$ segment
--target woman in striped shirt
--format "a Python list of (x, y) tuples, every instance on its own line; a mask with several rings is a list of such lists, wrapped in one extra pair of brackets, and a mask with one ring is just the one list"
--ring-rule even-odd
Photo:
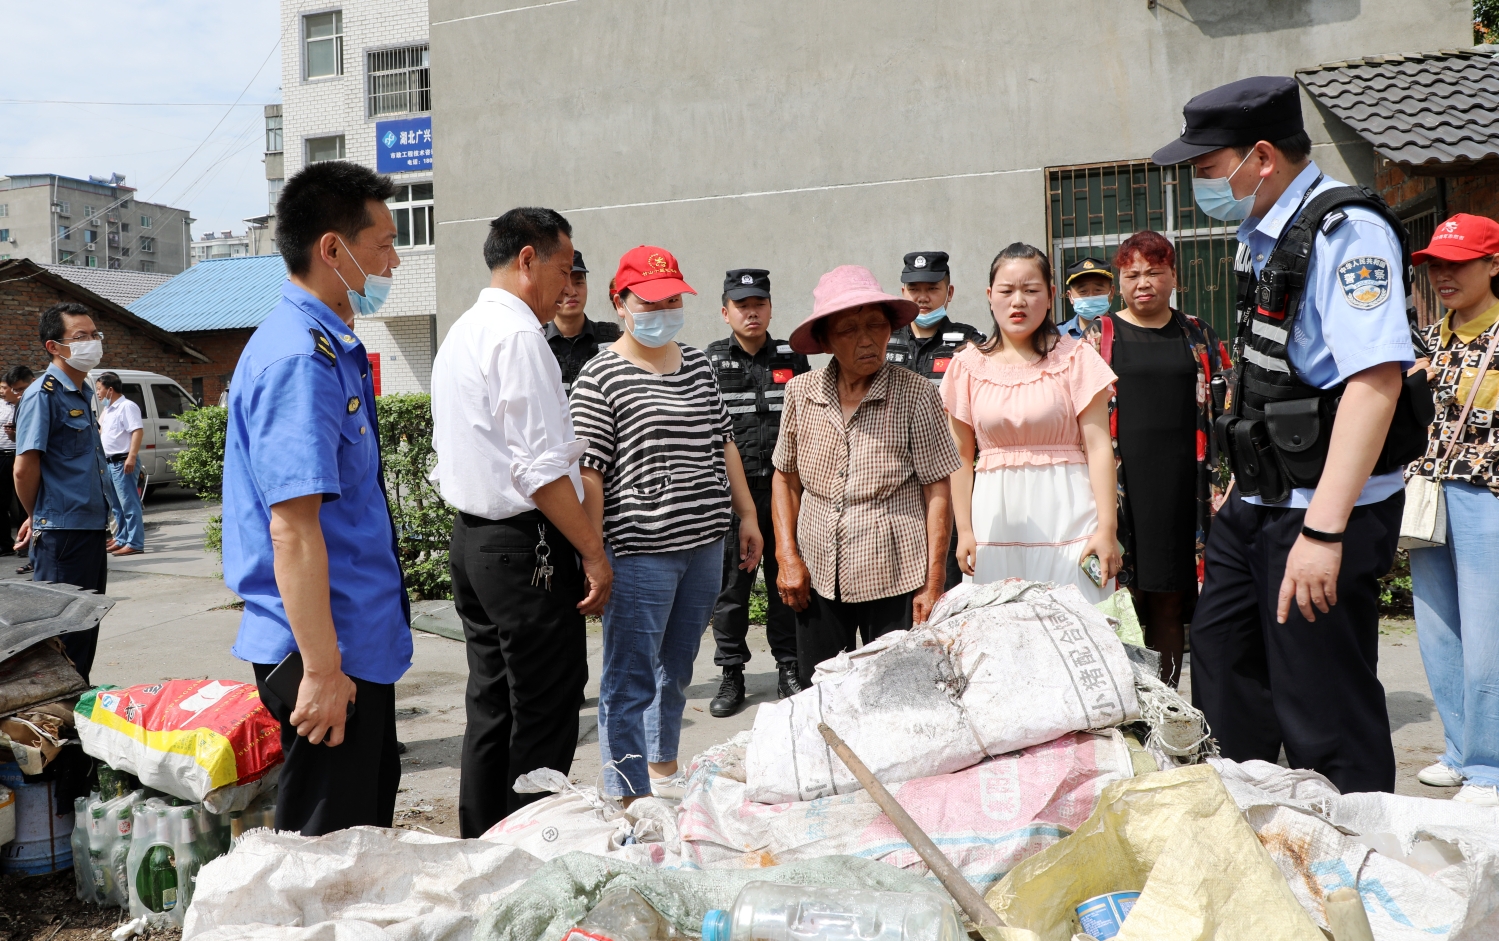
[(598, 721), (606, 793), (629, 800), (665, 791), (678, 783), (677, 753), (683, 711), (699, 644), (721, 585), (723, 545), (732, 512), (738, 513), (741, 566), (753, 572), (763, 547), (755, 508), (711, 365), (701, 351), (672, 342), (685, 320), (681, 295), (695, 292), (683, 281), (674, 257), (663, 249), (642, 245), (622, 257), (614, 284), (616, 309), (624, 323), (624, 335), (585, 365), (572, 386), (571, 411), (577, 435), (589, 445), (581, 460), (586, 508), (603, 531), (616, 582), (603, 616), (604, 645)]

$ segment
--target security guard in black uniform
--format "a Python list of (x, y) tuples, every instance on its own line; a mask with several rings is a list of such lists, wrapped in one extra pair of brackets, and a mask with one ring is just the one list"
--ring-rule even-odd
[(555, 319), (545, 326), (544, 334), (561, 370), (564, 390), (570, 393), (571, 384), (580, 372), (582, 367), (604, 347), (619, 339), (622, 330), (617, 322), (596, 322), (586, 317), (584, 310), (587, 299), (587, 269), (580, 251), (575, 250), (569, 284), (563, 290)]
[(1210, 531), (1205, 551), (1204, 582), (1191, 627), (1192, 699), (1204, 712), (1225, 758), (1276, 761), (1283, 747), (1290, 767), (1315, 769), (1344, 792), (1393, 791), (1396, 773), (1385, 694), (1377, 673), (1379, 579), (1392, 565), (1404, 504), (1402, 468), (1424, 450), (1434, 405), (1423, 372), (1404, 376), (1414, 359), (1409, 329), (1410, 266), (1403, 225), (1373, 191), (1331, 181), (1310, 158), (1311, 142), (1303, 127), (1298, 83), (1290, 77), (1252, 77), (1205, 92), (1186, 104), (1182, 137), (1152, 156), (1160, 166), (1192, 162), (1194, 199), (1204, 214), (1238, 224), (1236, 374), (1214, 433), (1234, 472), (1234, 484)]
[[(774, 539), (771, 505), (772, 456), (779, 434), (785, 386), (794, 376), (810, 371), (808, 359), (767, 333), (772, 311), (768, 271), (761, 269), (737, 269), (726, 272), (721, 310), (732, 336), (713, 342), (705, 349), (717, 376), (720, 393), (733, 422), (735, 440), (757, 508), (761, 532), (770, 546)], [(746, 641), (749, 624), (749, 603), (756, 572), (740, 569), (736, 522), (725, 540), (723, 587), (715, 606), (712, 623), (716, 646), (715, 663), (724, 670), (719, 692), (709, 705), (714, 717), (730, 717), (745, 704), (744, 666), (752, 657)], [(778, 695), (783, 698), (801, 691), (797, 670), (796, 615), (772, 589), (768, 595), (767, 638), (778, 667)], [(773, 552), (763, 555), (765, 584), (773, 587), (779, 571)]]
[[(948, 254), (939, 250), (905, 254), (902, 276), (902, 295), (917, 304), (918, 316), (914, 322), (893, 332), (887, 346), (886, 359), (927, 377), (939, 386), (954, 354), (968, 342), (981, 343), (985, 338), (983, 333), (970, 325), (951, 321), (946, 310), (954, 292), (950, 276)], [(956, 559), (957, 533), (954, 525), (946, 567), (944, 591), (962, 582), (962, 573)]]

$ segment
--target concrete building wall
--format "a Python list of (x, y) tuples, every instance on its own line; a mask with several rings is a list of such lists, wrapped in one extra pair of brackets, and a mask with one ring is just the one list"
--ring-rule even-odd
[[(5, 214), (0, 217), (0, 229), (10, 229), (10, 240), (0, 242), (0, 257), (27, 258), (41, 264), (68, 263), (86, 267), (88, 257), (95, 257), (97, 267), (175, 274), (188, 268), (189, 214), (186, 210), (136, 200), (134, 191), (62, 177), (36, 176), (13, 178), (0, 183), (16, 188), (0, 189), (0, 206), (5, 206)], [(57, 238), (59, 225), (69, 227), (69, 238)], [(66, 213), (52, 211), (54, 203), (66, 206)], [(96, 241), (89, 244), (85, 232), (94, 231)], [(151, 219), (151, 226), (142, 226), (142, 217)]]
[[(1009, 241), (1045, 241), (1047, 168), (1144, 158), (1180, 132), (1182, 106), (1190, 96), (1226, 81), (1378, 52), (1417, 52), (1472, 44), (1468, 0), (1159, 0), (1065, 0), (1043, 5), (1010, 0), (828, 0), (637, 0), (628, 4), (603, 0), (430, 0), (438, 231), (439, 337), (488, 281), (479, 253), (488, 219), (515, 205), (546, 205), (565, 213), (594, 272), (590, 314), (608, 314), (604, 286), (622, 252), (644, 241), (676, 252), (688, 280), (698, 288), (682, 339), (701, 346), (724, 331), (717, 312), (723, 270), (753, 265), (770, 269), (777, 298), (775, 333), (783, 336), (808, 311), (818, 275), (840, 263), (867, 264), (887, 289), (896, 289), (903, 253), (924, 248), (952, 253), (957, 318), (990, 328), (983, 292), (990, 258)], [(1373, 183), (1371, 149), (1303, 97), (1316, 160), (1334, 177)]]
[[(288, 180), (306, 165), (308, 139), (343, 134), (345, 159), (376, 168), (376, 121), (402, 117), (398, 115), (370, 116), (367, 101), (366, 52), (428, 41), (428, 15), (425, 0), (283, 0), (281, 5), (282, 65), (283, 174)], [(400, 248), (402, 263), (394, 277), (394, 286), (378, 317), (363, 319), (355, 327), (370, 351), (382, 354), (382, 392), (427, 391), (432, 356), (430, 319), (435, 311), (435, 279), (432, 246)], [(303, 33), (303, 16), (341, 10), (343, 31), (343, 75), (330, 78), (307, 79)], [(431, 181), (431, 171), (394, 174), (398, 184)], [(397, 317), (417, 320), (411, 325), (387, 326)]]

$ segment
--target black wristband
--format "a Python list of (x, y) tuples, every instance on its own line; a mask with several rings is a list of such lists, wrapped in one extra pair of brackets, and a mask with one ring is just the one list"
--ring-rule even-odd
[(1344, 532), (1331, 533), (1317, 530), (1303, 524), (1301, 532), (1303, 536), (1316, 541), (1327, 543), (1339, 544), (1343, 542), (1344, 536)]

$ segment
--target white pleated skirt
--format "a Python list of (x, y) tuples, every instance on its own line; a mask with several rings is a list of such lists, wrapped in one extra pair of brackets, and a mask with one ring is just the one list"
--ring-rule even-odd
[(1083, 548), (1098, 526), (1098, 518), (1086, 463), (1068, 463), (1037, 466), (1004, 467), (976, 472), (972, 505), (972, 523), (977, 545), (973, 582), (986, 583), (1012, 577), (1076, 585), (1091, 602), (1103, 601), (1116, 590), (1112, 578), (1101, 588), (1093, 583), (1078, 564)]

